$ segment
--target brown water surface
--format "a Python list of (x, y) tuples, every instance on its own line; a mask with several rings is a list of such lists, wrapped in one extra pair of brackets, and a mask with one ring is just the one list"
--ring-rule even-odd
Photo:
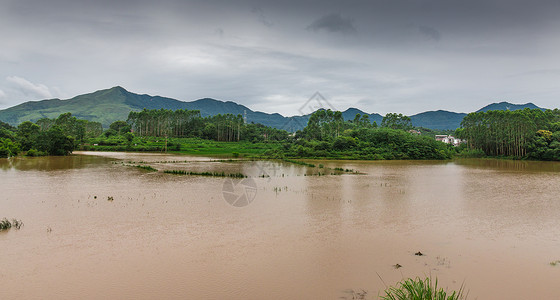
[[(457, 289), (464, 283), (471, 299), (560, 299), (560, 266), (551, 266), (550, 262), (560, 260), (560, 163), (494, 160), (463, 160), (443, 162), (394, 161), (382, 162), (343, 161), (313, 161), (315, 168), (281, 162), (219, 161), (209, 158), (153, 154), (87, 153), (65, 157), (0, 159), (0, 217), (19, 218), (26, 224), (22, 229), (0, 232), (0, 299), (337, 299), (351, 296), (350, 290), (366, 290), (372, 300), (386, 287), (406, 277), (438, 277), (439, 285)], [(219, 177), (182, 176), (163, 174), (164, 169), (203, 172), (245, 173), (254, 182), (251, 186)], [(248, 206), (234, 207), (224, 200), (224, 182), (234, 184), (234, 194), (256, 195)], [(321, 174), (339, 173), (335, 167), (352, 169), (362, 174), (315, 176)], [(130, 165), (148, 164), (161, 172), (149, 172)], [(414, 256), (419, 250), (426, 256)]]

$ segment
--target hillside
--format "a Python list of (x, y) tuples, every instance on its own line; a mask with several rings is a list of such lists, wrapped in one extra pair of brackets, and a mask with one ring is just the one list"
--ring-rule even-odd
[[(52, 99), (37, 101), (31, 101), (0, 111), (0, 120), (15, 125), (27, 121), (36, 121), (42, 118), (55, 118), (66, 112), (70, 112), (78, 118), (101, 122), (105, 128), (117, 120), (126, 120), (130, 111), (139, 111), (143, 109), (168, 109), (175, 110), (180, 109), (199, 110), (202, 116), (208, 116), (222, 114), (246, 115), (248, 123), (257, 123), (293, 132), (304, 128), (307, 124), (310, 115), (285, 117), (277, 113), (271, 114), (254, 111), (243, 105), (230, 101), (223, 101), (207, 98), (187, 102), (165, 97), (135, 94), (119, 86), (74, 97), (68, 100)], [(459, 127), (461, 121), (466, 114), (439, 110), (424, 112), (410, 116), (413, 126), (435, 129), (455, 129)], [(497, 110), (511, 110), (522, 109), (526, 107), (542, 109), (531, 103), (523, 104), (513, 104), (506, 102), (489, 104), (478, 111)], [(376, 113), (369, 114), (356, 108), (350, 108), (341, 113), (345, 120), (352, 120), (358, 112), (360, 115), (368, 114), (371, 122), (375, 121), (380, 126), (383, 116)]]
[(458, 113), (441, 110), (436, 111), (431, 111), (425, 112), (410, 116), (413, 126), (433, 129), (446, 130), (453, 130), (459, 127), (462, 120), (467, 114), (463, 113)]
[(544, 111), (545, 109), (539, 107), (532, 103), (520, 104), (514, 104), (507, 102), (501, 102), (497, 103), (493, 103), (486, 106), (478, 110), (477, 112), (484, 112), (492, 110), (509, 110), (513, 111), (522, 109), (526, 108), (533, 109), (540, 109)]
[(157, 96), (141, 95), (130, 92), (118, 86), (110, 89), (97, 91), (93, 93), (81, 95), (67, 100), (54, 99), (37, 101), (31, 101), (0, 111), (0, 120), (15, 125), (28, 120), (33, 121), (46, 117), (55, 118), (62, 113), (69, 112), (79, 118), (101, 122), (105, 128), (116, 120), (126, 120), (130, 111), (139, 111), (143, 109), (168, 109), (175, 110), (179, 109), (200, 110), (202, 116), (207, 116), (219, 114), (242, 114), (246, 112), (248, 122), (260, 123), (279, 128), (286, 123), (287, 119), (279, 114), (270, 114), (259, 112), (255, 112), (244, 106), (230, 101), (226, 102), (207, 98), (189, 102), (180, 101), (175, 99)]

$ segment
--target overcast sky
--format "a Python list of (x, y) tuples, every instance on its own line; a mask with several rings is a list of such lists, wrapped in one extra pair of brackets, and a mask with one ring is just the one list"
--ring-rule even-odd
[(280, 113), (286, 116), (299, 115), (299, 110), (315, 92), (320, 92), (335, 109), (355, 107), (371, 113), (401, 112), (409, 115), (424, 111), (441, 109), (460, 112), (470, 112), (492, 102), (507, 101), (518, 103), (532, 102), (542, 107), (560, 107), (560, 1), (480, 0), (418, 0), (236, 1), (162, 0), (158, 1), (78, 0), (0, 0), (0, 110), (26, 101), (53, 98), (67, 99), (77, 95), (119, 85), (134, 93), (166, 96), (186, 101), (207, 97), (234, 101), (255, 110)]

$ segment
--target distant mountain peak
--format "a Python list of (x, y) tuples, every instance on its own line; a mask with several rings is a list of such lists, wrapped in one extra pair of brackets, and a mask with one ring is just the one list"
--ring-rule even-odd
[(531, 102), (523, 104), (516, 104), (505, 101), (501, 101), (503, 102), (493, 103), (488, 105), (478, 110), (477, 112), (484, 112), (492, 110), (508, 110), (513, 111), (522, 109), (526, 108), (533, 109), (539, 109), (544, 111), (545, 109), (537, 106)]

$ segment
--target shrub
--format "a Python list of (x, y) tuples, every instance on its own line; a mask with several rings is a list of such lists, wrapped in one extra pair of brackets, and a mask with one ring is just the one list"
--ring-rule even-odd
[(400, 282), (394, 287), (390, 287), (385, 290), (385, 296), (381, 296), (380, 299), (385, 300), (453, 300), (464, 299), (462, 286), (459, 291), (451, 291), (448, 296), (448, 292), (442, 288), (438, 288), (437, 278), (432, 284), (431, 278), (427, 278), (423, 280), (417, 277), (416, 279), (407, 279)]

